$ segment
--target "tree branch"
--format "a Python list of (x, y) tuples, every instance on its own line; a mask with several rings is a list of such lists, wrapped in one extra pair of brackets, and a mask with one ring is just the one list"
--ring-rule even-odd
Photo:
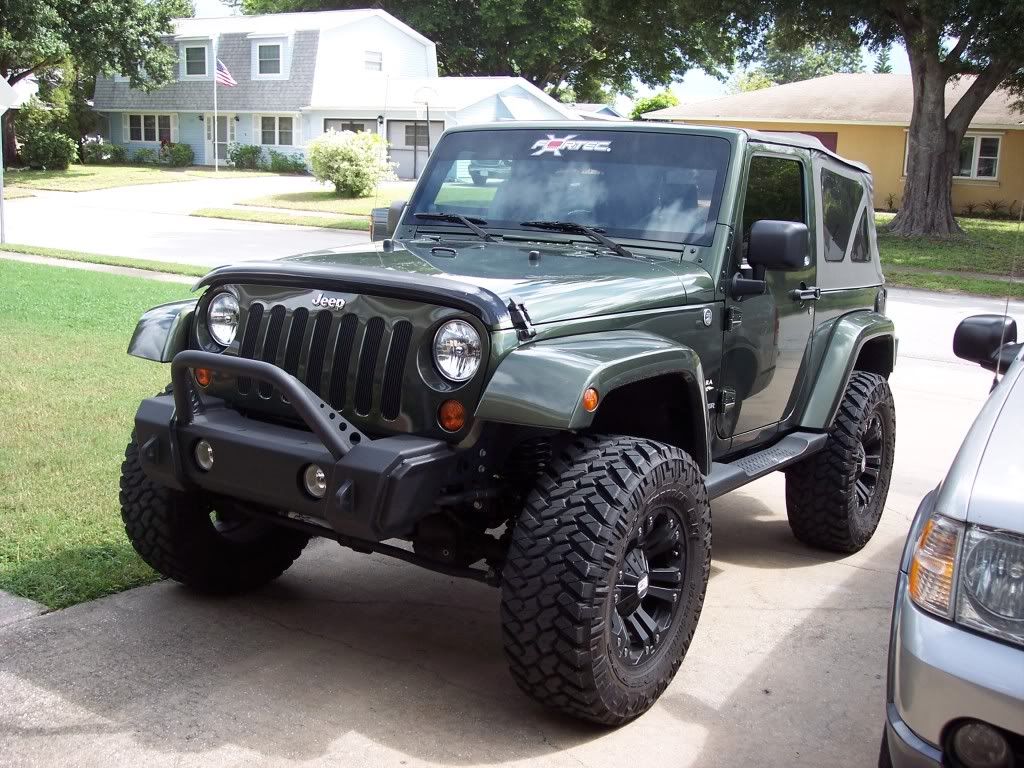
[(8, 84), (12, 86), (32, 74), (47, 67), (57, 64), (61, 60), (58, 58), (53, 59), (45, 59), (37, 64), (16, 74), (10, 75), (7, 79)]
[[(969, 43), (969, 36), (965, 34), (960, 37), (955, 45), (947, 54), (943, 60), (943, 65), (947, 75), (952, 75), (960, 72), (961, 58)], [(972, 25), (970, 23), (964, 25), (964, 29), (970, 29)]]
[(946, 129), (957, 135), (963, 135), (966, 131), (978, 110), (1006, 77), (1010, 71), (1016, 70), (1020, 65), (1012, 59), (1005, 59), (992, 61), (983, 71), (978, 74), (974, 81), (946, 117)]

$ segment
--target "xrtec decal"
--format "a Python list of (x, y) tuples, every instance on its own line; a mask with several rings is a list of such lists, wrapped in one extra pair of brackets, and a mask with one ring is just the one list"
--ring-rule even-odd
[(605, 140), (600, 141), (594, 140), (576, 139), (576, 135), (570, 135), (560, 138), (548, 133), (547, 139), (541, 139), (535, 142), (531, 148), (536, 151), (532, 152), (532, 157), (550, 153), (557, 157), (561, 156), (563, 151), (581, 151), (610, 152), (611, 140)]

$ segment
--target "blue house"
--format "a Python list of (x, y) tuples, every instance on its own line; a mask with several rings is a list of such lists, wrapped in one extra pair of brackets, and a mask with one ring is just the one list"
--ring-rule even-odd
[[(438, 77), (435, 44), (381, 9), (367, 9), (175, 20), (175, 34), (166, 40), (177, 55), (177, 79), (149, 93), (132, 89), (126, 76), (99, 77), (95, 89), (94, 108), (104, 118), (102, 132), (107, 141), (126, 146), (131, 154), (143, 148), (156, 149), (166, 142), (190, 144), (198, 164), (225, 162), (230, 144), (250, 144), (289, 154), (305, 154), (309, 140), (330, 130), (371, 131), (385, 135), (400, 178), (417, 178), (430, 148), (448, 126), (503, 120), (582, 120), (580, 115), (523, 79), (512, 77)], [(238, 85), (232, 87), (217, 85), (216, 133), (214, 129), (214, 75), (216, 58), (222, 62)]]

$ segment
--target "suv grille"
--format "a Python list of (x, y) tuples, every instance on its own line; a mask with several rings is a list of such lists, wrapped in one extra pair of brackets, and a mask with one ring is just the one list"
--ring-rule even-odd
[[(277, 365), (298, 378), (339, 412), (352, 411), (361, 416), (379, 416), (386, 420), (395, 420), (401, 411), (403, 378), (408, 359), (413, 328), (408, 320), (400, 319), (389, 325), (381, 316), (363, 317), (352, 312), (339, 315), (328, 309), (311, 312), (303, 307), (290, 312), (283, 304), (268, 306), (255, 301), (247, 309), (238, 353), (240, 357), (260, 360)], [(285, 399), (269, 385), (259, 381), (254, 387), (259, 400)], [(254, 381), (247, 377), (237, 377), (236, 384), (238, 394), (246, 398), (253, 398)], [(379, 392), (374, 386), (379, 381)]]

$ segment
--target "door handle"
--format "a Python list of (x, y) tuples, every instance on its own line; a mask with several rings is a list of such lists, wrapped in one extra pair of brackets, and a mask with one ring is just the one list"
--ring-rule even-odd
[(791, 291), (790, 296), (792, 300), (801, 302), (816, 301), (820, 299), (821, 293), (821, 289), (817, 287), (808, 287), (805, 283), (801, 283), (799, 288)]

